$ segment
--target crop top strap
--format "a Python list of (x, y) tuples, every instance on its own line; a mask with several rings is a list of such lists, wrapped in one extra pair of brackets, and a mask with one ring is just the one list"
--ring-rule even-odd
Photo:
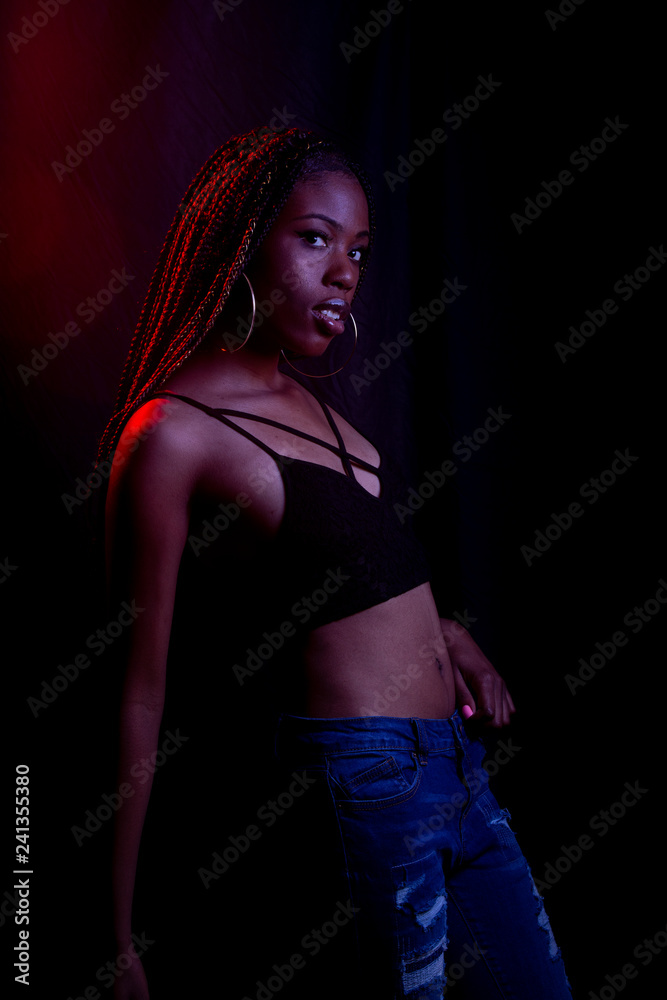
[[(275, 461), (280, 462), (281, 456), (272, 449), (263, 441), (253, 435), (243, 427), (228, 419), (225, 415), (226, 411), (211, 407), (199, 401), (184, 395), (165, 390), (163, 391), (152, 393), (152, 398), (158, 397), (177, 398), (199, 409), (208, 415), (218, 420), (238, 432), (249, 440), (257, 445), (272, 457)], [(228, 411), (231, 414), (238, 411)], [(242, 414), (245, 416), (250, 416), (250, 414)]]
[(284, 456), (279, 455), (265, 443), (237, 423), (229, 419), (230, 416), (245, 418), (273, 426), (310, 441), (336, 454), (341, 458), (346, 473), (351, 479), (355, 479), (350, 459), (366, 470), (378, 476), (378, 468), (348, 453), (341, 435), (326, 405), (316, 396), (338, 441), (338, 447), (305, 432), (269, 418), (244, 411), (240, 411), (228, 408), (214, 408), (192, 398), (167, 390), (151, 393), (152, 398), (159, 397), (176, 398), (190, 404), (235, 430), (260, 447), (279, 463)]
[(320, 397), (313, 394), (321, 406), (330, 426), (334, 433), (338, 442), (340, 452), (340, 456), (346, 473), (350, 478), (354, 479), (355, 477), (351, 466), (349, 454), (346, 449), (344, 441), (340, 432), (326, 403)]

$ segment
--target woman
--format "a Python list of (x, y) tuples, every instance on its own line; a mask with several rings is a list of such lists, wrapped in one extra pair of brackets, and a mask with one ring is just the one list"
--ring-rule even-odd
[[(349, 918), (360, 958), (359, 968), (347, 974), (348, 991), (361, 997), (441, 997), (446, 977), (444, 956), (472, 955), (458, 988), (462, 996), (569, 997), (560, 958), (524, 859), (483, 778), (482, 743), (468, 738), (458, 712), (490, 727), (506, 726), (515, 707), (502, 679), (463, 629), (439, 617), (428, 582), (428, 567), (414, 539), (393, 513), (397, 487), (393, 467), (360, 433), (278, 365), (282, 358), (298, 369), (306, 359), (324, 354), (332, 341), (357, 330), (350, 310), (367, 262), (373, 231), (371, 194), (362, 173), (328, 142), (294, 128), (281, 133), (262, 130), (226, 142), (194, 179), (167, 237), (123, 375), (117, 408), (101, 443), (100, 458), (116, 452), (107, 503), (108, 549), (112, 594), (132, 596), (141, 610), (126, 641), (127, 671), (122, 701), (120, 781), (137, 787), (118, 812), (115, 857), (115, 924), (119, 951), (131, 952), (131, 907), (139, 844), (151, 783), (132, 784), (138, 761), (155, 753), (167, 688), (166, 669), (172, 624), (184, 573), (207, 577), (207, 590), (233, 621), (234, 597), (221, 584), (252, 566), (252, 623), (257, 633), (233, 667), (239, 685), (270, 676), (280, 700), (275, 750), (286, 768), (323, 789), (340, 855)], [(117, 997), (146, 999), (148, 988), (138, 959), (116, 983)], [(292, 670), (282, 678), (272, 652), (283, 647)]]

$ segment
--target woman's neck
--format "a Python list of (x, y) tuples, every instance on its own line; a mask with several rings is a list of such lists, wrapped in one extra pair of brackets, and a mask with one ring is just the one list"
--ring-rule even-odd
[(285, 387), (285, 376), (277, 369), (281, 353), (274, 349), (261, 352), (248, 346), (233, 352), (224, 351), (217, 345), (209, 342), (202, 345), (185, 361), (168, 381), (168, 387), (176, 391), (198, 387), (208, 392), (222, 397), (231, 393), (278, 391)]

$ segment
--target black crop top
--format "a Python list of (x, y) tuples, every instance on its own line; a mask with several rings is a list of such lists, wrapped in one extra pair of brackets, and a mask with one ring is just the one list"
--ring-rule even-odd
[[(378, 468), (348, 453), (335, 421), (324, 401), (314, 396), (320, 404), (336, 438), (338, 446), (268, 418), (227, 408), (213, 408), (186, 396), (165, 390), (152, 395), (178, 398), (232, 428), (264, 450), (278, 464), (285, 491), (285, 511), (277, 533), (267, 545), (267, 565), (260, 568), (265, 580), (274, 580), (276, 602), (295, 623), (308, 621), (309, 630), (360, 612), (402, 594), (429, 580), (430, 573), (426, 557), (408, 522), (402, 524), (393, 506), (406, 496), (399, 470), (388, 457), (383, 454)], [(344, 472), (306, 460), (282, 456), (229, 417), (242, 417), (268, 424), (315, 443), (340, 456)], [(356, 480), (351, 462), (376, 475), (380, 483), (380, 497), (375, 497)]]

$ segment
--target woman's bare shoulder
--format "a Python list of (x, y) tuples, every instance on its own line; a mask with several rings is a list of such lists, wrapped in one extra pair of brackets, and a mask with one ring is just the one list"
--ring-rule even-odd
[(171, 493), (188, 493), (196, 480), (198, 471), (206, 453), (206, 444), (201, 432), (201, 424), (192, 417), (188, 407), (181, 406), (174, 400), (162, 397), (149, 400), (136, 409), (123, 427), (112, 461), (112, 485), (129, 487), (134, 484), (167, 485)]
[(234, 495), (247, 484), (249, 473), (258, 464), (266, 463), (268, 457), (255, 446), (251, 445), (237, 432), (225, 426), (197, 407), (175, 397), (160, 397), (149, 400), (135, 411), (125, 425), (116, 450), (111, 486), (119, 491), (138, 489), (146, 493), (153, 487), (181, 501), (185, 499), (189, 503), (197, 494), (225, 497)]

